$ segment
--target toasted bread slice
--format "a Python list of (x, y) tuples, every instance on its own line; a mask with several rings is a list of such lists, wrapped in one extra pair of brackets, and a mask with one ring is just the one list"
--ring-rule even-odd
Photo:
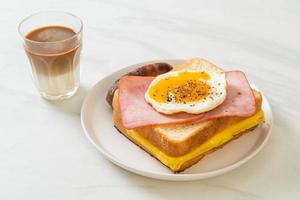
[[(116, 90), (113, 101), (113, 118), (116, 128), (123, 134), (133, 142), (155, 157), (169, 167), (172, 171), (177, 172), (181, 171), (191, 166), (199, 161), (204, 155), (217, 149), (225, 144), (222, 144), (209, 150), (199, 154), (195, 154), (193, 151), (211, 138), (217, 133), (241, 121), (245, 120), (245, 118), (235, 117), (229, 117), (218, 119), (210, 120), (198, 123), (185, 123), (173, 125), (160, 125), (143, 127), (132, 130), (126, 130), (122, 124), (121, 115), (118, 102), (118, 92)], [(239, 131), (232, 138), (225, 143), (227, 143), (252, 129), (255, 128), (260, 121), (257, 120), (257, 123), (253, 123), (251, 127), (247, 127), (247, 130), (243, 129)], [(255, 97), (257, 108), (257, 113), (261, 111), (262, 96), (258, 91), (253, 90)], [(181, 162), (172, 161), (172, 157), (181, 159)], [(155, 151), (159, 151), (162, 157), (154, 153)], [(195, 155), (187, 159), (187, 154)], [(170, 165), (165, 161), (163, 159), (170, 160)]]
[[(164, 153), (170, 156), (179, 156), (183, 155), (187, 153), (197, 146), (201, 144), (216, 133), (219, 129), (220, 130), (228, 125), (233, 123), (242, 119), (237, 117), (225, 117), (227, 118), (222, 118), (210, 120), (204, 122), (198, 123), (186, 123), (167, 125), (149, 126), (133, 129), (156, 146)], [(114, 111), (114, 120), (118, 128), (124, 129), (123, 128), (121, 123), (119, 127), (117, 122), (121, 119), (118, 102), (118, 91), (116, 91), (114, 97), (113, 105)], [(260, 93), (254, 90), (253, 89), (257, 107), (257, 111), (259, 111), (261, 107), (262, 98)]]

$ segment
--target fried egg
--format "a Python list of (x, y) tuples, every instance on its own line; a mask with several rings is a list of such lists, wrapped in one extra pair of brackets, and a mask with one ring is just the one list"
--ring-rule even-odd
[(219, 68), (210, 66), (192, 66), (182, 70), (169, 72), (158, 76), (152, 81), (145, 94), (145, 100), (156, 110), (161, 113), (168, 114), (183, 112), (195, 114), (206, 112), (213, 109), (222, 104), (226, 97), (226, 83), (225, 72)]

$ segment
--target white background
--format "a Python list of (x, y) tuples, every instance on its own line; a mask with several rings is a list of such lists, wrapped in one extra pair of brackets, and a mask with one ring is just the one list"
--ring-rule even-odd
[[(54, 1), (46, 0), (7, 0), (0, 3), (0, 171), (0, 199), (124, 199), (294, 199), (300, 198), (300, 64), (300, 0), (240, 1), (218, 1), (214, 0), (202, 1), (197, 0), (167, 1), (142, 0), (136, 1), (98, 0), (58, 0)], [(80, 109), (83, 98), (93, 84), (109, 73), (128, 65), (149, 60), (171, 58), (189, 58), (194, 56), (199, 56), (207, 59), (226, 69), (239, 69), (245, 72), (250, 80), (258, 86), (270, 100), (274, 112), (275, 124), (271, 138), (265, 148), (247, 164), (227, 174), (218, 177), (200, 181), (180, 183), (153, 180), (129, 173), (112, 164), (101, 156), (85, 137), (80, 124)], [(81, 65), (82, 85), (77, 95), (70, 100), (62, 103), (50, 103), (40, 98), (31, 80), (29, 64), (21, 45), (21, 40), (17, 32), (17, 25), (24, 17), (35, 12), (48, 9), (68, 11), (82, 18), (84, 25), (84, 46)]]

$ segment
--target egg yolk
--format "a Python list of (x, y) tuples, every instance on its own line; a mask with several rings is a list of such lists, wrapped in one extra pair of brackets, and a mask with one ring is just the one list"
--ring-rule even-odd
[(161, 103), (166, 102), (186, 103), (195, 102), (205, 98), (208, 96), (210, 90), (210, 86), (202, 80), (209, 80), (211, 77), (207, 73), (203, 72), (180, 72), (178, 76), (169, 77), (160, 80), (154, 85), (150, 88), (149, 92), (149, 96), (156, 101)]

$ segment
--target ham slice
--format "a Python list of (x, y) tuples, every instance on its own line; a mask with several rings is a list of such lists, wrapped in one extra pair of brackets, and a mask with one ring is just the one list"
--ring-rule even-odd
[(227, 90), (227, 95), (225, 100), (221, 105), (214, 109), (205, 113), (199, 114), (179, 113), (170, 115), (166, 115), (158, 112), (144, 100), (144, 95), (151, 82), (155, 78), (151, 77), (127, 76), (121, 78), (119, 85), (119, 102), (123, 126), (127, 129), (132, 129), (144, 126), (155, 125), (191, 122), (200, 122), (212, 119), (224, 117), (248, 117), (252, 115), (256, 112), (255, 98), (251, 88), (243, 72), (239, 71), (230, 71), (226, 72)]

